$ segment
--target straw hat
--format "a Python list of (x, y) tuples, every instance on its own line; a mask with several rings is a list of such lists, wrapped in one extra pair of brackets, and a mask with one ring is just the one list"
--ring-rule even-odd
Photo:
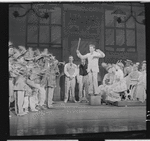
[(107, 72), (111, 67), (112, 69), (112, 65), (110, 64), (108, 64), (106, 68)]
[(105, 68), (107, 67), (107, 64), (104, 62), (102, 62), (101, 65), (104, 69)]
[(39, 49), (36, 49), (34, 52), (34, 56), (39, 56), (41, 54)]
[(145, 59), (143, 62), (142, 60), (142, 64), (146, 64), (146, 63)]
[(18, 47), (20, 51), (21, 55), (24, 55), (27, 51), (24, 46), (20, 46), (22, 45), (18, 46)]
[(8, 43), (9, 48), (10, 46), (11, 48), (13, 44), (10, 40)]
[(116, 64), (117, 65), (122, 68), (124, 67), (124, 63), (123, 65), (122, 60), (118, 60)]
[(21, 57), (21, 54), (19, 50), (15, 49), (15, 52), (13, 56), (16, 60), (20, 55)]

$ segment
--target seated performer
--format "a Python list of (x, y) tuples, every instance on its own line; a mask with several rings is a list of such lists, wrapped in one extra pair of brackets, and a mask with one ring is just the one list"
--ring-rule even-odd
[(65, 97), (64, 102), (67, 103), (68, 99), (69, 90), (71, 89), (71, 94), (72, 92), (73, 101), (76, 103), (77, 102), (75, 98), (75, 86), (76, 80), (75, 78), (77, 74), (77, 68), (76, 64), (73, 63), (73, 56), (69, 56), (69, 63), (66, 64), (64, 68), (65, 78)]
[(87, 67), (86, 60), (85, 59), (81, 59), (81, 64), (77, 67), (79, 67), (79, 75), (77, 77), (77, 81), (79, 84), (79, 102), (82, 102), (82, 100), (86, 100), (84, 101), (89, 102), (88, 89), (89, 84), (88, 79)]
[(106, 65), (108, 66), (103, 66), (106, 70), (108, 73), (106, 74), (105, 75), (103, 79), (102, 85), (100, 85), (98, 89), (99, 89), (99, 93), (101, 94), (102, 99), (102, 103), (103, 103), (107, 102), (105, 101), (106, 99), (107, 93), (106, 93), (108, 88), (110, 88), (108, 87), (114, 83), (115, 75), (115, 68), (110, 64)]
[(90, 44), (89, 47), (90, 53), (85, 54), (87, 55), (83, 55), (78, 51), (80, 50), (75, 51), (77, 52), (77, 56), (81, 59), (88, 59), (88, 66), (87, 70), (89, 78), (89, 84), (90, 82), (89, 89), (89, 94), (98, 94), (98, 79), (97, 77), (99, 70), (98, 62), (99, 58), (104, 58), (105, 56), (105, 54), (99, 49), (98, 48), (95, 52), (95, 46), (94, 44)]
[(146, 61), (143, 61), (142, 64), (142, 70), (139, 77), (138, 82), (135, 89), (135, 93), (134, 91), (136, 99), (142, 102), (144, 102), (146, 99), (146, 92), (147, 86), (146, 88), (147, 84), (146, 79), (147, 75), (146, 70)]
[(113, 102), (117, 101), (121, 101), (122, 95), (122, 93), (126, 91), (127, 89), (126, 82), (123, 76), (123, 71), (122, 71), (120, 66), (122, 66), (124, 65), (120, 63), (122, 62), (118, 63), (114, 65), (115, 69), (115, 76), (114, 83), (108, 87), (107, 92), (106, 91), (107, 95), (106, 100)]

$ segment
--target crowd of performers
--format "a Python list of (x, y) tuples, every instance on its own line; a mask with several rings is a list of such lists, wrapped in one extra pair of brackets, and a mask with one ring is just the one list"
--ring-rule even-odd
[[(81, 64), (77, 65), (73, 62), (73, 56), (69, 56), (69, 62), (65, 64), (64, 62), (59, 62), (52, 54), (48, 52), (48, 49), (44, 49), (41, 53), (38, 49), (34, 50), (30, 47), (26, 50), (27, 49), (23, 46), (14, 47), (10, 41), (9, 43), (9, 104), (11, 104), (14, 100), (15, 104), (15, 114), (21, 116), (27, 114), (29, 111), (34, 112), (51, 108), (54, 102), (53, 100), (54, 90), (56, 87), (56, 79), (60, 74), (59, 65), (64, 65), (63, 70), (65, 77), (65, 94), (64, 101), (66, 104), (69, 98), (69, 93), (71, 93), (73, 102), (81, 102), (84, 100), (88, 103), (90, 99), (90, 95), (101, 95), (101, 99), (103, 103), (107, 103), (107, 101), (111, 101), (132, 100), (138, 100), (142, 102), (146, 101), (146, 61), (144, 61), (140, 64), (127, 60), (125, 66), (120, 60), (115, 64), (111, 64), (101, 63), (102, 67), (106, 69), (107, 72), (104, 77), (102, 84), (98, 87), (98, 81), (97, 77), (99, 70), (98, 60), (105, 57), (105, 54), (99, 49), (95, 50), (95, 45), (91, 44), (90, 43), (89, 48), (90, 54), (82, 55), (79, 50), (76, 51), (77, 55), (81, 60)], [(75, 87), (78, 82), (79, 86), (79, 101), (76, 101), (75, 94)], [(89, 62), (87, 64), (86, 58)], [(138, 67), (141, 66), (141, 68)]]

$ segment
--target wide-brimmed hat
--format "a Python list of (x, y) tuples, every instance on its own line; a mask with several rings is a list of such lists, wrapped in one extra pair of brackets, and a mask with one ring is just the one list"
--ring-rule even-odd
[(21, 55), (24, 55), (27, 51), (24, 46), (20, 46), (22, 45), (18, 46), (18, 47), (20, 51)]
[(39, 56), (41, 53), (39, 49), (36, 49), (34, 52), (34, 56)]
[(25, 55), (24, 56), (25, 60), (32, 60), (34, 57), (34, 52), (31, 47), (29, 47)]
[(136, 62), (135, 65), (138, 66), (141, 64), (138, 62)]
[(9, 53), (9, 57), (13, 55), (15, 53), (13, 48), (9, 48), (8, 53)]
[(123, 62), (131, 64), (133, 63), (131, 60), (127, 59), (127, 60)]
[(122, 68), (124, 67), (124, 63), (123, 65), (122, 60), (118, 60), (116, 64), (117, 65)]
[(110, 64), (108, 64), (106, 68), (107, 72), (110, 68), (114, 67)]
[(101, 65), (104, 69), (105, 68), (107, 67), (107, 64), (104, 62), (102, 62)]
[(8, 43), (9, 48), (10, 46), (11, 48), (13, 44), (10, 40)]
[(19, 59), (17, 58), (21, 56), (21, 55), (20, 51), (16, 49), (15, 48), (15, 53), (13, 55), (14, 58), (17, 59)]
[(146, 64), (146, 63), (145, 59), (143, 62), (142, 60), (142, 64)]

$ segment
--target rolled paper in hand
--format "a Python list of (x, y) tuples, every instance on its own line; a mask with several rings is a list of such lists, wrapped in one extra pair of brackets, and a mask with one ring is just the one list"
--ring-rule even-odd
[(77, 49), (78, 50), (79, 50), (80, 42), (81, 42), (81, 38), (79, 38)]

